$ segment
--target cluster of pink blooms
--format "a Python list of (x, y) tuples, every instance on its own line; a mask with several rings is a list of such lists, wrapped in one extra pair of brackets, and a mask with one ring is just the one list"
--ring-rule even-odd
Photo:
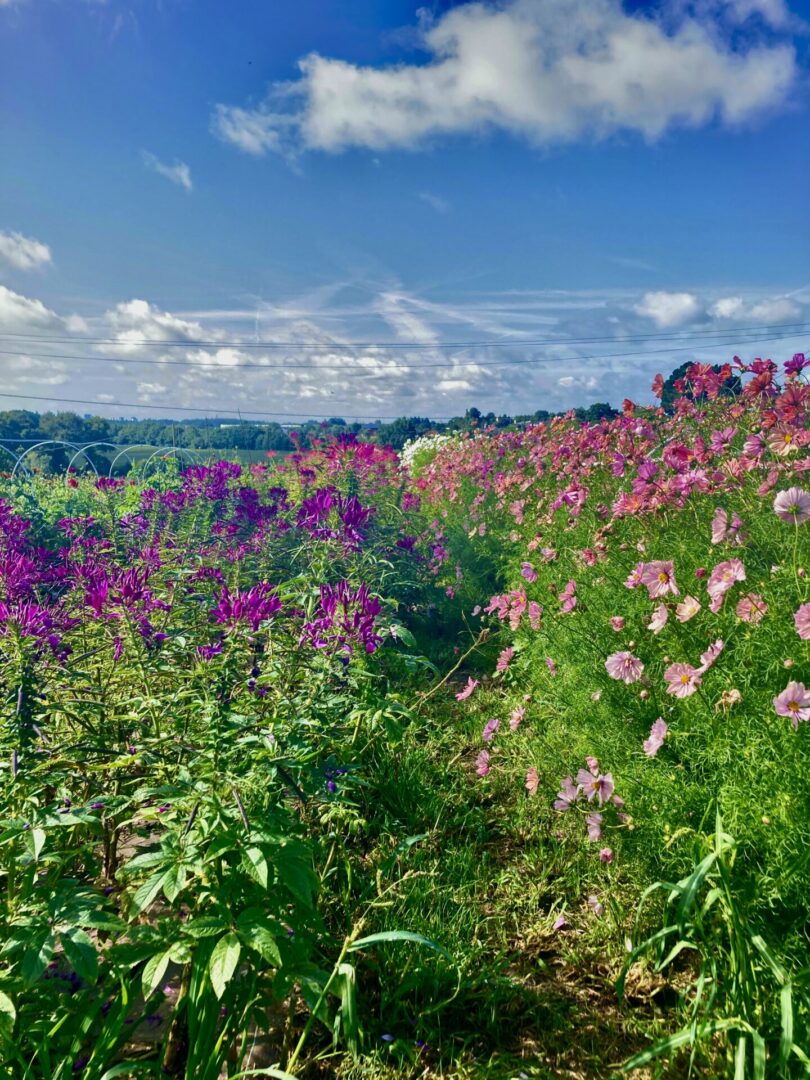
[[(563, 778), (553, 806), (558, 812), (565, 813), (584, 800), (587, 802), (585, 822), (587, 836), (590, 842), (598, 842), (602, 837), (605, 812), (610, 805), (621, 811), (624, 807), (624, 800), (615, 793), (614, 779), (610, 772), (602, 773), (598, 759), (589, 755), (586, 759), (586, 767), (578, 770), (575, 781), (570, 775)], [(601, 861), (611, 861), (613, 856), (611, 849), (604, 849), (600, 854)], [(629, 820), (627, 814), (619, 813), (617, 819), (624, 824)], [(600, 809), (589, 809), (595, 802)]]

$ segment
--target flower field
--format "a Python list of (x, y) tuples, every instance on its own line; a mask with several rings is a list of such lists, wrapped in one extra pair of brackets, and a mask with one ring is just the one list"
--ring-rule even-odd
[(9, 1076), (35, 1080), (145, 1076), (539, 1077), (668, 1076), (792, 1077), (810, 1074), (810, 655), (810, 391), (801, 354), (784, 364), (692, 365), (671, 409), (625, 403), (623, 416), (589, 426), (571, 416), (525, 427), (421, 440), (402, 453), (340, 439), (250, 469), (224, 462), (111, 479), (0, 479), (0, 1042)]

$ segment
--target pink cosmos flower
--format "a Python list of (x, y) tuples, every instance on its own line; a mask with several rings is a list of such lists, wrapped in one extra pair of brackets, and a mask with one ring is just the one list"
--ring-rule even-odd
[(491, 742), (493, 739), (500, 726), (500, 720), (497, 718), (488, 720), (482, 732), (482, 739), (486, 742)]
[(629, 685), (638, 681), (644, 671), (644, 665), (642, 661), (627, 651), (620, 651), (609, 656), (605, 662), (605, 667), (610, 677), (616, 680), (620, 680)]
[(614, 781), (611, 773), (603, 774), (599, 773), (595, 775), (593, 771), (580, 769), (577, 774), (576, 780), (590, 803), (595, 797), (601, 807), (609, 799), (614, 791)]
[(679, 622), (686, 623), (700, 611), (701, 607), (700, 602), (694, 597), (688, 594), (683, 601), (676, 606), (676, 616)]
[(797, 729), (800, 721), (805, 722), (810, 721), (810, 690), (806, 689), (803, 683), (792, 681), (780, 694), (773, 698), (773, 705), (777, 715), (789, 717), (794, 728)]
[(557, 676), (557, 668), (555, 663), (553, 659), (547, 656), (545, 661), (548, 669), (551, 676)]
[(663, 393), (664, 383), (663, 375), (659, 373), (654, 378), (651, 389), (656, 398), (661, 398)]
[(587, 903), (597, 917), (601, 917), (604, 912), (604, 907), (596, 895), (589, 895), (587, 899)]
[(777, 494), (773, 503), (774, 512), (783, 520), (798, 525), (810, 520), (810, 493), (801, 488), (794, 486)]
[(668, 726), (664, 720), (659, 717), (653, 724), (651, 728), (649, 737), (643, 743), (644, 753), (649, 757), (655, 757), (663, 744), (668, 731)]
[(456, 700), (460, 702), (470, 697), (479, 684), (478, 681), (469, 677), (467, 683), (461, 692), (456, 695)]
[(660, 604), (654, 611), (650, 622), (647, 628), (657, 635), (663, 629), (667, 622), (669, 616), (669, 612), (664, 604)]
[(566, 776), (561, 783), (561, 788), (553, 805), (557, 811), (564, 812), (570, 809), (572, 805), (579, 800), (581, 793), (581, 788), (575, 785), (571, 776)]
[(564, 589), (560, 592), (559, 597), (561, 604), (561, 613), (567, 614), (572, 612), (575, 608), (577, 604), (576, 590), (577, 586), (575, 580), (569, 580)]
[(674, 565), (672, 561), (653, 561), (645, 564), (640, 579), (640, 583), (647, 587), (650, 599), (657, 599), (668, 594), (679, 595), (674, 573)]
[(738, 602), (735, 609), (737, 615), (741, 620), (755, 625), (759, 623), (768, 611), (768, 606), (759, 594), (751, 592), (743, 596)]
[(737, 514), (733, 514), (730, 525), (727, 512), (721, 508), (717, 508), (712, 522), (711, 543), (715, 545), (725, 540), (740, 545), (746, 537), (742, 532), (742, 521)]
[(559, 915), (553, 924), (552, 928), (555, 932), (563, 929), (569, 925), (567, 919), (563, 915)]
[(646, 563), (640, 562), (635, 567), (628, 576), (624, 583), (625, 587), (629, 589), (636, 589), (641, 583), (641, 578), (645, 568)]
[(732, 588), (735, 583), (746, 580), (745, 568), (739, 559), (730, 559), (717, 564), (712, 570), (707, 583), (707, 590), (711, 599), (710, 609), (714, 614), (720, 610), (726, 593)]
[(668, 684), (666, 692), (680, 698), (690, 697), (697, 689), (701, 681), (701, 673), (687, 663), (675, 663), (668, 666), (664, 672), (664, 679)]
[(599, 857), (601, 862), (608, 864), (612, 863), (614, 856), (612, 849), (608, 847), (603, 847), (599, 852)]
[(507, 647), (500, 652), (496, 665), (496, 672), (505, 672), (507, 669), (514, 655), (514, 649), (511, 647)]
[(525, 787), (531, 797), (532, 796), (536, 795), (539, 787), (539, 774), (537, 769), (532, 767), (527, 770), (525, 781)]
[(794, 614), (794, 619), (796, 631), (799, 636), (802, 640), (810, 640), (810, 603), (804, 603)]
[(542, 605), (535, 601), (530, 601), (528, 605), (528, 615), (531, 628), (536, 631), (540, 629), (543, 611)]
[(592, 842), (597, 842), (601, 839), (602, 833), (602, 814), (595, 812), (586, 815), (586, 824), (588, 839)]
[(538, 576), (536, 571), (530, 562), (523, 562), (521, 566), (521, 575), (527, 582), (532, 583), (536, 581)]
[(724, 641), (718, 638), (701, 656), (701, 665), (697, 672), (702, 675), (711, 667), (724, 648)]
[(487, 750), (482, 750), (479, 754), (476, 760), (476, 771), (479, 776), (484, 777), (488, 775), (491, 770), (490, 761), (490, 755)]
[(620, 632), (624, 629), (625, 623), (625, 618), (620, 616), (614, 616), (610, 618), (610, 624), (612, 628), (616, 633)]
[(525, 713), (525, 706), (517, 706), (512, 712), (510, 718), (510, 730), (515, 731), (523, 720)]

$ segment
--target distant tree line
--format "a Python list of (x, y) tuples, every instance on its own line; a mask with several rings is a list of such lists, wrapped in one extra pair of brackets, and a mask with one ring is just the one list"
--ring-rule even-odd
[[(469, 408), (463, 415), (441, 423), (425, 417), (401, 417), (387, 423), (350, 423), (339, 417), (304, 422), (292, 430), (275, 422), (236, 421), (231, 418), (200, 418), (179, 420), (131, 419), (108, 419), (96, 416), (80, 416), (71, 412), (38, 413), (26, 410), (0, 411), (0, 444), (19, 454), (41, 440), (65, 440), (79, 447), (94, 442), (106, 442), (122, 446), (143, 445), (205, 451), (238, 451), (258, 458), (268, 452), (287, 453), (298, 445), (309, 446), (313, 439), (348, 434), (400, 450), (406, 442), (431, 432), (448, 433), (513, 426), (546, 421), (559, 414), (542, 409), (514, 416)], [(56, 447), (37, 450), (26, 459), (27, 465), (45, 472), (65, 470), (73, 454), (71, 450)], [(605, 401), (572, 410), (581, 422), (595, 423), (618, 416), (618, 411)], [(664, 384), (661, 406), (672, 412), (676, 392), (674, 383), (684, 375), (690, 365), (689, 361), (674, 370)], [(117, 453), (113, 448), (99, 448), (92, 453), (97, 467), (107, 469)], [(735, 375), (727, 384), (724, 393), (735, 394), (741, 391), (740, 379)], [(122, 472), (129, 466), (123, 456), (119, 461)], [(0, 471), (8, 467), (0, 454)]]

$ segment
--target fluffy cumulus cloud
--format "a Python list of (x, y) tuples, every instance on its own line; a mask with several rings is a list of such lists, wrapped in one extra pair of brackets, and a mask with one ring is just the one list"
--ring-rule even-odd
[(8, 232), (0, 231), (0, 263), (4, 263), (12, 268), (25, 271), (37, 269), (50, 263), (52, 258), (50, 248), (45, 244), (35, 239), (25, 236), (18, 232)]
[(46, 306), (39, 300), (26, 297), (0, 284), (0, 331), (6, 331), (20, 333), (44, 331), (57, 332), (71, 332), (80, 333), (87, 328), (85, 321), (77, 315), (60, 316)]
[(143, 150), (142, 155), (145, 164), (149, 169), (187, 191), (191, 193), (193, 185), (189, 166), (183, 162), (177, 160), (173, 165), (168, 165), (160, 161), (156, 156), (149, 152)]
[(637, 315), (651, 319), (661, 330), (680, 327), (697, 319), (703, 312), (697, 296), (688, 292), (653, 291), (645, 293), (641, 301), (633, 307)]
[[(785, 26), (781, 0), (733, 0), (723, 3), (667, 3), (630, 13), (619, 0), (507, 0), (503, 3), (470, 2), (458, 5), (436, 20), (424, 20), (419, 36), (428, 61), (372, 68), (313, 53), (299, 61), (299, 78), (274, 87), (258, 107), (218, 104), (211, 119), (217, 136), (251, 154), (321, 150), (413, 148), (443, 136), (503, 130), (538, 144), (602, 137), (626, 130), (654, 140), (672, 126), (700, 126), (715, 120), (734, 125), (783, 102), (797, 72), (793, 47), (773, 34)], [(731, 31), (739, 21), (745, 22), (744, 45)], [(766, 22), (770, 27), (761, 41), (756, 28)]]

